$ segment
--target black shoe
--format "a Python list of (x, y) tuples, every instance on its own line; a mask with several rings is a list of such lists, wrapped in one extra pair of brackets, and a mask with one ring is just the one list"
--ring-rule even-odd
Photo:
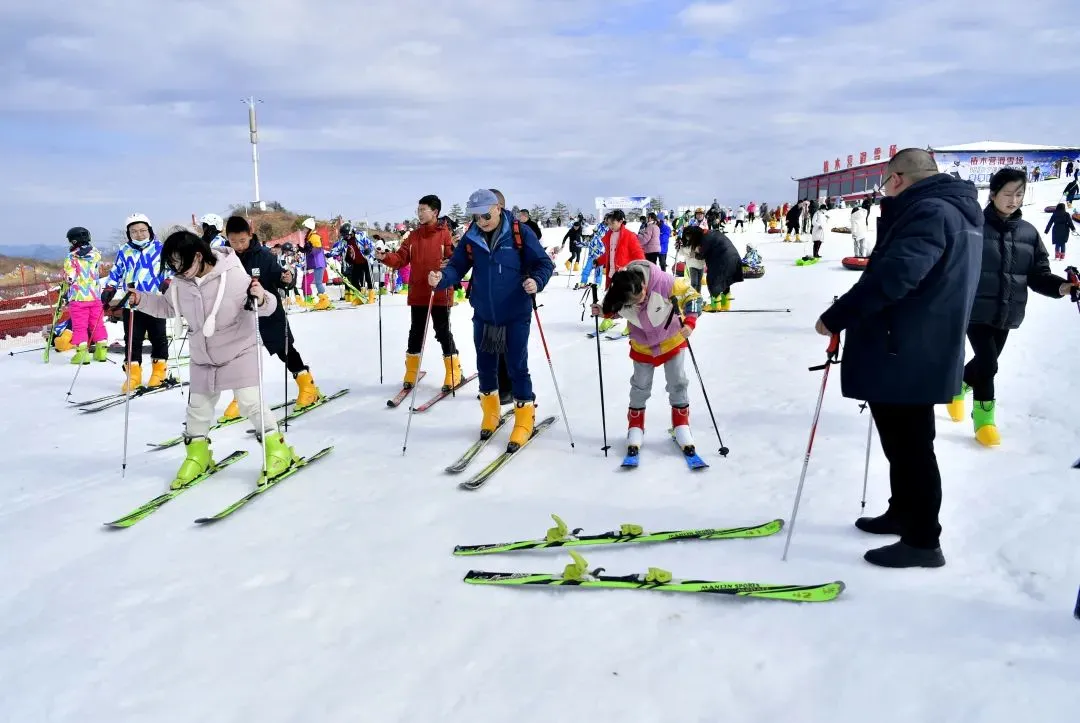
[(859, 530), (872, 534), (883, 535), (903, 535), (903, 527), (892, 517), (887, 513), (876, 517), (861, 517), (856, 520), (855, 525)]
[(896, 543), (867, 551), (863, 556), (866, 561), (877, 566), (891, 568), (909, 568), (914, 567), (937, 568), (945, 566), (945, 559), (940, 547), (931, 549), (917, 548), (902, 542)]

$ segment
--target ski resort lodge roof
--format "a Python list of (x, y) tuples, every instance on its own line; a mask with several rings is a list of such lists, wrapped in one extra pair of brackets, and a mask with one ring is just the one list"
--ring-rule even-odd
[(1026, 144), (1002, 141), (990, 141), (986, 141), (948, 146), (935, 147), (930, 150), (937, 152), (957, 152), (961, 153), (970, 152), (1027, 151), (1074, 151), (1076, 147), (1032, 144)]

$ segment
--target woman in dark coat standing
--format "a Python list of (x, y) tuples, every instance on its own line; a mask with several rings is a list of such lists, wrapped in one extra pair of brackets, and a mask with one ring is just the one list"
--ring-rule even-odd
[(684, 230), (684, 242), (696, 257), (705, 261), (707, 283), (711, 299), (710, 303), (705, 306), (705, 311), (729, 311), (731, 307), (731, 285), (744, 280), (741, 257), (733, 243), (725, 234), (719, 231), (702, 232), (701, 228), (691, 227)]
[(1043, 233), (1050, 233), (1052, 228), (1052, 242), (1055, 248), (1055, 260), (1061, 260), (1065, 259), (1065, 248), (1070, 232), (1075, 232), (1075, 223), (1068, 212), (1064, 203), (1058, 203)]
[(986, 446), (1000, 445), (1000, 436), (995, 423), (995, 398), (994, 379), (998, 369), (998, 360), (1010, 331), (1019, 327), (1025, 316), (1028, 289), (1052, 298), (1059, 298), (1068, 294), (1072, 285), (1065, 279), (1055, 275), (1050, 270), (1048, 253), (1036, 228), (1022, 218), (1020, 209), (1026, 189), (1026, 176), (1020, 169), (1004, 168), (990, 178), (990, 202), (984, 211), (982, 268), (967, 332), (974, 356), (965, 366), (961, 391), (948, 406), (953, 421), (963, 420), (965, 394), (972, 390), (974, 401), (972, 415), (976, 440)]

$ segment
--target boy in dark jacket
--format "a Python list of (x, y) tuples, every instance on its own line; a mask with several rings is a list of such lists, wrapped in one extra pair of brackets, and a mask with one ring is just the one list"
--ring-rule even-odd
[(507, 449), (514, 452), (532, 436), (535, 420), (534, 394), (528, 367), (528, 343), (533, 305), (532, 296), (543, 289), (553, 273), (554, 264), (531, 229), (518, 221), (500, 205), (498, 197), (488, 189), (480, 189), (470, 196), (466, 211), (473, 223), (456, 247), (447, 265), (442, 271), (432, 270), (426, 279), (436, 291), (452, 288), (472, 269), (470, 302), (474, 309), (473, 321), (482, 411), (481, 438), (489, 438), (498, 429), (501, 413), (498, 386), (499, 355), (505, 356), (513, 390), (515, 422)]
[[(281, 295), (294, 283), (293, 272), (282, 268), (277, 257), (253, 234), (247, 220), (240, 216), (232, 216), (225, 222), (225, 232), (228, 246), (232, 248), (246, 271), (250, 274), (255, 267), (260, 271), (259, 282), (268, 292)], [(281, 359), (295, 379), (299, 389), (295, 404), (296, 410), (309, 406), (322, 397), (309, 370), (296, 348), (283, 305), (279, 304), (270, 316), (259, 316), (259, 331), (263, 345), (269, 353)], [(219, 422), (239, 417), (240, 411), (235, 397)]]

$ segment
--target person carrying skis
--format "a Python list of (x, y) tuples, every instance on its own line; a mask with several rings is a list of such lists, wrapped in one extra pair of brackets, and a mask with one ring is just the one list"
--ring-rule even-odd
[(501, 414), (498, 386), (498, 356), (504, 354), (512, 383), (515, 422), (506, 451), (514, 452), (532, 436), (535, 420), (534, 394), (528, 367), (528, 343), (534, 301), (531, 297), (546, 286), (554, 270), (554, 264), (530, 228), (522, 224), (500, 205), (498, 197), (488, 189), (478, 189), (470, 197), (465, 211), (474, 221), (455, 249), (443, 271), (430, 270), (427, 281), (437, 291), (451, 288), (472, 269), (470, 302), (474, 309), (473, 328), (482, 408), (481, 438), (489, 438), (499, 426)]
[(71, 344), (77, 348), (70, 364), (89, 364), (91, 359), (87, 342), (94, 344), (93, 360), (101, 362), (107, 361), (108, 336), (105, 327), (98, 274), (98, 269), (101, 259), (100, 253), (93, 247), (90, 232), (82, 227), (74, 227), (66, 233), (71, 248), (64, 264), (64, 270), (68, 283), (68, 300), (72, 331)]
[[(262, 343), (267, 352), (283, 361), (297, 383), (298, 391), (293, 411), (300, 410), (313, 404), (323, 396), (315, 384), (310, 370), (298, 352), (283, 306), (279, 303), (270, 314), (259, 318), (259, 330)], [(224, 224), (228, 244), (248, 274), (254, 269), (259, 268), (259, 283), (279, 300), (294, 281), (293, 272), (283, 268), (273, 253), (262, 244), (257, 235), (253, 234), (248, 222), (243, 216), (231, 216)], [(239, 417), (239, 401), (234, 397), (219, 422)]]
[[(161, 264), (161, 242), (156, 236), (148, 218), (139, 212), (126, 218), (125, 231), (127, 241), (118, 251), (101, 297), (103, 306), (110, 306), (119, 286), (134, 286), (135, 291), (145, 293), (165, 292), (170, 275), (166, 265)], [(125, 335), (125, 342), (131, 353), (130, 369), (125, 361), (125, 379), (122, 392), (134, 391), (142, 385), (142, 342), (148, 335), (151, 343), (152, 372), (146, 386), (155, 388), (165, 384), (169, 351), (165, 320), (131, 308), (129, 303), (121, 314)], [(129, 338), (129, 329), (134, 332)]]
[[(711, 300), (708, 311), (729, 311), (731, 307), (731, 284), (743, 281), (742, 261), (732, 241), (723, 232), (716, 230), (703, 233), (700, 228), (690, 227), (684, 233), (684, 241), (691, 256), (704, 262), (708, 272), (706, 277)], [(696, 288), (691, 278), (691, 286)]]
[[(316, 224), (314, 218), (307, 218), (303, 223), (303, 228), (307, 229), (307, 234), (302, 249), (305, 254), (305, 266), (307, 270), (303, 282), (303, 291), (306, 304), (317, 310), (326, 310), (331, 308), (329, 298), (326, 293), (324, 278), (326, 266), (326, 260), (323, 245), (323, 240), (315, 230)], [(318, 300), (314, 302), (312, 294), (312, 281), (318, 293)]]
[(190, 370), (191, 385), (186, 414), (184, 437), (186, 456), (170, 486), (171, 490), (182, 488), (214, 465), (208, 435), (214, 416), (214, 409), (222, 391), (233, 390), (241, 412), (250, 419), (257, 436), (266, 445), (265, 462), (267, 477), (259, 477), (261, 485), (288, 470), (298, 457), (279, 431), (273, 414), (261, 400), (258, 356), (263, 352), (257, 345), (257, 325), (251, 311), (244, 309), (249, 297), (256, 303), (258, 317), (269, 317), (277, 307), (277, 297), (248, 275), (234, 250), (228, 247), (211, 249), (207, 241), (186, 230), (179, 230), (167, 236), (161, 252), (162, 274), (167, 268), (176, 276), (167, 294), (136, 291), (133, 295), (134, 308), (159, 320), (183, 315), (190, 330), (191, 365)]
[(619, 317), (627, 320), (630, 331), (630, 356), (633, 362), (628, 413), (627, 455), (636, 457), (643, 443), (646, 402), (651, 395), (654, 373), (657, 367), (663, 366), (671, 411), (671, 423), (676, 440), (687, 456), (695, 454), (693, 437), (691, 433), (688, 391), (689, 381), (685, 369), (685, 351), (701, 310), (701, 298), (685, 278), (676, 278), (649, 261), (636, 260), (614, 274), (601, 303), (592, 305), (592, 315), (608, 318)]
[(593, 278), (592, 284), (598, 286), (602, 272), (602, 267), (595, 262), (605, 251), (603, 240), (608, 228), (607, 224), (612, 214), (608, 213), (604, 218), (602, 222), (596, 226), (587, 246), (586, 262), (581, 270), (581, 276), (579, 282), (575, 284), (574, 291), (589, 285), (590, 274)]
[(356, 305), (364, 303), (375, 303), (375, 297), (374, 284), (370, 265), (368, 259), (374, 252), (372, 243), (362, 230), (358, 233), (351, 223), (346, 223), (341, 226), (339, 233), (345, 244), (344, 257), (348, 265), (346, 273), (346, 277), (355, 290), (362, 293), (365, 297), (354, 298), (356, 293), (349, 289), (346, 300), (351, 301)]
[(453, 304), (453, 289), (436, 291), (428, 281), (429, 272), (440, 271), (454, 251), (454, 244), (449, 228), (438, 221), (442, 202), (436, 195), (426, 195), (418, 201), (417, 215), (420, 223), (403, 241), (397, 250), (389, 253), (376, 251), (376, 258), (394, 270), (411, 266), (409, 273), (407, 303), (410, 307), (411, 321), (407, 344), (403, 388), (410, 389), (417, 383), (421, 358), (421, 351), (427, 326), (429, 305), (435, 335), (442, 348), (445, 373), (441, 391), (449, 391), (461, 384), (463, 377), (458, 350), (450, 326), (450, 310)]

